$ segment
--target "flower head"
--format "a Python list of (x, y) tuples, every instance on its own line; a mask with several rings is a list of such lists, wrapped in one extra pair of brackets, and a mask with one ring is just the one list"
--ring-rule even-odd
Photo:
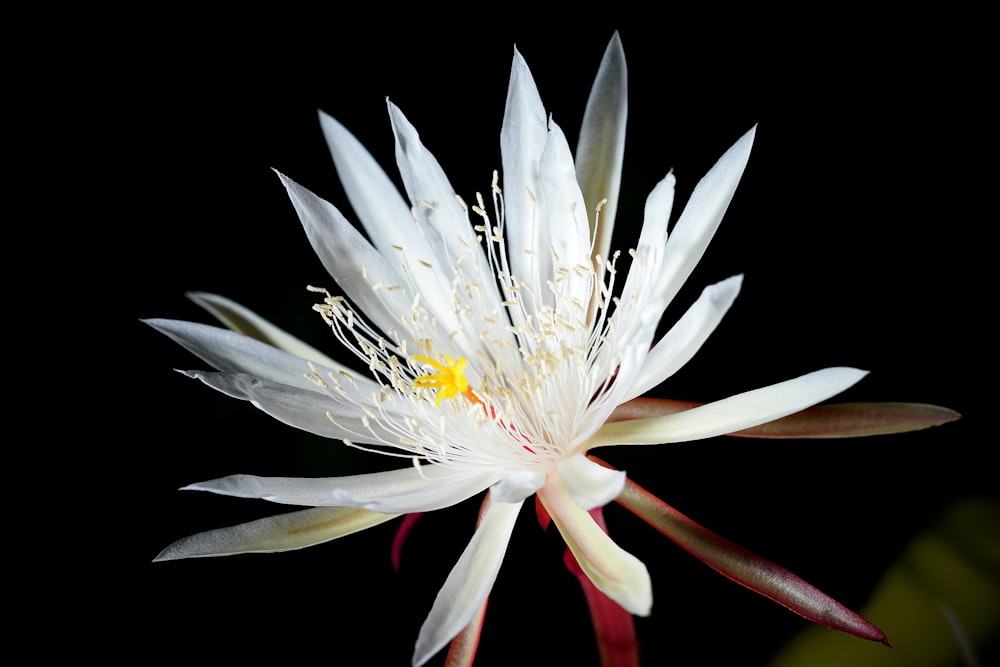
[(661, 316), (703, 253), (727, 209), (748, 160), (755, 130), (738, 139), (699, 183), (669, 233), (675, 177), (668, 173), (647, 198), (642, 229), (626, 276), (620, 275), (609, 242), (616, 212), (626, 113), (626, 67), (617, 34), (606, 50), (587, 107), (575, 156), (558, 124), (547, 115), (525, 61), (515, 52), (501, 133), (502, 177), (495, 175), (487, 196), (459, 197), (400, 109), (388, 104), (405, 199), (367, 151), (341, 124), (323, 113), (319, 119), (363, 236), (336, 207), (279, 173), (311, 243), (339, 289), (313, 288), (321, 297), (315, 309), (367, 372), (358, 372), (295, 339), (238, 304), (211, 294), (193, 296), (234, 331), (181, 321), (148, 321), (217, 369), (187, 372), (211, 387), (251, 403), (286, 424), (401, 460), (398, 470), (332, 478), (264, 478), (239, 474), (185, 487), (313, 508), (190, 537), (166, 548), (159, 559), (294, 549), (332, 539), (407, 514), (444, 508), (489, 491), (477, 531), (442, 588), (419, 635), (413, 664), (424, 664), (471, 620), (491, 590), (521, 504), (535, 493), (587, 577), (602, 592), (634, 615), (650, 613), (653, 592), (645, 565), (610, 539), (589, 512), (620, 496), (626, 476), (587, 457), (593, 447), (687, 441), (739, 431), (789, 415), (835, 395), (858, 381), (865, 373), (851, 368), (831, 368), (671, 415), (625, 420), (612, 419), (617, 408), (666, 380), (693, 356), (735, 300), (743, 278), (738, 275), (708, 287), (663, 337), (655, 337)]

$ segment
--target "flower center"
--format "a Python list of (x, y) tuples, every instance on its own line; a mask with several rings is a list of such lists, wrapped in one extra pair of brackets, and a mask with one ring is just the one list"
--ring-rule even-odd
[[(496, 419), (496, 409), (480, 399), (470, 387), (463, 370), (467, 364), (467, 359), (461, 356), (457, 361), (448, 355), (442, 355), (443, 363), (422, 355), (414, 355), (412, 359), (431, 366), (440, 372), (415, 377), (412, 384), (413, 388), (433, 388), (438, 389), (434, 405), (439, 406), (442, 400), (446, 398), (455, 398), (459, 393), (471, 403), (480, 406), (487, 417), (491, 419)], [(499, 419), (498, 424), (511, 435), (519, 435), (516, 427)], [(537, 453), (526, 444), (522, 444), (523, 449), (532, 454)]]
[(427, 374), (416, 377), (413, 381), (413, 388), (421, 387), (434, 388), (438, 389), (435, 404), (439, 405), (444, 398), (454, 398), (460, 393), (469, 401), (476, 404), (484, 405), (477, 395), (470, 389), (468, 381), (464, 374), (464, 369), (467, 364), (467, 359), (461, 357), (456, 361), (448, 355), (443, 356), (444, 363), (422, 355), (414, 355), (413, 359), (420, 362), (431, 366), (439, 371), (438, 373)]

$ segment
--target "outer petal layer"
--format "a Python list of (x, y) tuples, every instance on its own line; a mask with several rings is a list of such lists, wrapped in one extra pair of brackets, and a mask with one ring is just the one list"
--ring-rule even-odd
[(343, 506), (360, 507), (381, 513), (406, 513), (436, 510), (453, 505), (483, 490), (496, 481), (496, 473), (477, 471), (458, 471), (441, 466), (431, 466), (331, 478), (262, 477), (247, 475), (233, 475), (187, 486), (181, 490), (198, 490), (239, 497), (262, 499), (277, 503), (307, 506)]
[(332, 359), (322, 352), (293, 336), (242, 305), (225, 297), (205, 292), (191, 292), (186, 295), (197, 304), (208, 311), (231, 330), (253, 338), (288, 353), (334, 370), (350, 371), (349, 368)]
[[(595, 254), (607, 259), (610, 246), (618, 199), (624, 150), (627, 112), (627, 70), (624, 51), (617, 31), (605, 51), (585, 109), (576, 155), (576, 175), (586, 202), (587, 213), (591, 218)], [(596, 206), (604, 199), (599, 220), (594, 220)]]
[(424, 664), (467, 625), (482, 607), (494, 583), (507, 548), (521, 503), (491, 503), (483, 515), (475, 534), (443, 585), (421, 630), (417, 641), (412, 664), (416, 667)]
[[(266, 380), (314, 391), (319, 391), (314, 383), (305, 377), (310, 371), (306, 360), (248, 336), (218, 327), (184, 321), (165, 319), (149, 319), (143, 321), (169, 337), (192, 353), (218, 370), (233, 373), (244, 373)], [(366, 393), (379, 386), (364, 378), (356, 378), (359, 384), (371, 383)], [(319, 360), (312, 360), (321, 365)]]
[(346, 507), (319, 507), (287, 513), (234, 526), (201, 532), (177, 541), (162, 551), (154, 560), (161, 561), (197, 557), (219, 556), (246, 553), (277, 552), (303, 548), (339, 538), (391, 520), (399, 515), (378, 513), (363, 509)]
[[(769, 439), (816, 439), (849, 438), (912, 432), (938, 426), (960, 419), (962, 414), (948, 408), (929, 404), (897, 402), (858, 402), (817, 405), (776, 420), (728, 434), (739, 437)], [(607, 421), (621, 421), (665, 416), (697, 407), (703, 404), (695, 402), (643, 397), (618, 405)]]
[(811, 406), (843, 391), (859, 381), (868, 372), (852, 368), (836, 367), (813, 372), (797, 378), (740, 394), (678, 413), (659, 417), (607, 423), (599, 429), (590, 443), (591, 447), (626, 444), (658, 444), (689, 441), (724, 435), (783, 417)]
[(575, 503), (559, 476), (554, 473), (549, 476), (547, 484), (538, 493), (538, 497), (556, 525), (581, 568), (599, 590), (634, 615), (649, 616), (652, 603), (651, 583), (647, 569), (643, 563), (619, 547), (598, 525), (590, 514)]

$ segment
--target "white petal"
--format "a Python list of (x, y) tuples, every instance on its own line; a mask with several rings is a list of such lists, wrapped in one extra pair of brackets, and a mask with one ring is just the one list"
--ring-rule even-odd
[(597, 507), (602, 507), (616, 498), (624, 487), (627, 474), (623, 471), (610, 469), (592, 461), (582, 454), (576, 454), (558, 463), (556, 469), (566, 486), (574, 502), (583, 509), (588, 511)]
[(755, 126), (739, 139), (717, 162), (695, 187), (667, 242), (665, 259), (655, 292), (658, 298), (666, 304), (674, 297), (703, 254), (718, 227), (735, 191), (748, 161), (755, 133)]
[[(588, 304), (593, 284), (592, 275), (576, 270), (581, 266), (590, 269), (591, 263), (589, 220), (582, 194), (576, 179), (572, 155), (561, 128), (552, 120), (547, 141), (541, 159), (540, 166), (544, 219), (549, 229), (550, 247), (545, 250), (554, 255), (553, 263), (557, 270), (566, 270), (558, 287), (561, 297), (556, 302), (557, 307), (571, 306), (574, 302)], [(564, 315), (576, 319), (582, 315), (568, 308)], [(580, 335), (587, 335), (587, 331), (580, 327)], [(554, 276), (548, 276), (546, 280), (554, 280)]]
[(727, 434), (774, 420), (802, 410), (844, 391), (866, 375), (867, 371), (843, 367), (834, 367), (810, 373), (797, 378), (740, 394), (681, 412), (660, 417), (607, 423), (599, 429), (591, 441), (590, 447), (625, 444), (657, 444), (690, 441)]
[(495, 502), (506, 503), (520, 502), (543, 486), (545, 482), (545, 477), (543, 473), (531, 470), (516, 470), (505, 472), (501, 480), (490, 488), (491, 497)]
[[(388, 103), (392, 127), (396, 142), (396, 159), (407, 194), (412, 204), (417, 223), (424, 226), (423, 233), (436, 256), (434, 261), (438, 271), (445, 272), (456, 287), (448, 294), (460, 303), (452, 306), (454, 310), (461, 310), (465, 305), (470, 312), (495, 315), (503, 311), (496, 278), (477, 237), (466, 211), (456, 198), (456, 193), (436, 159), (421, 143), (418, 133), (395, 105)], [(446, 332), (460, 339), (466, 356), (470, 357), (477, 352), (489, 353), (477, 336), (467, 335), (464, 329)], [(499, 321), (490, 326), (477, 318), (475, 327), (485, 326), (495, 331), (486, 339), (507, 339), (510, 335)]]
[(251, 310), (234, 301), (218, 295), (204, 292), (190, 292), (187, 296), (197, 304), (207, 310), (220, 321), (232, 330), (260, 341), (296, 356), (334, 370), (351, 371), (348, 367), (342, 365), (320, 351), (281, 329)]
[(385, 332), (397, 326), (401, 316), (409, 313), (412, 296), (403, 289), (392, 289), (405, 283), (395, 266), (389, 264), (334, 206), (278, 172), (314, 250), (328, 272), (351, 299), (367, 321)]
[(511, 271), (518, 279), (540, 286), (548, 273), (548, 227), (540, 216), (537, 199), (542, 195), (539, 180), (539, 162), (548, 134), (546, 116), (538, 91), (529, 69), (522, 56), (515, 49), (500, 137), (507, 241)]
[[(282, 422), (289, 425), (323, 437), (350, 440), (359, 444), (380, 444), (388, 440), (393, 442), (398, 435), (380, 427), (379, 422), (365, 419), (363, 411), (357, 407), (336, 402), (334, 395), (271, 382), (245, 374), (237, 374), (196, 371), (184, 371), (185, 375), (200, 380), (207, 385), (232, 397), (252, 402), (254, 406)], [(328, 413), (334, 416), (334, 421), (329, 418)]]
[(320, 112), (319, 116), (321, 127), (335, 165), (339, 179), (352, 206), (366, 232), (376, 247), (383, 251), (394, 243), (399, 243), (401, 238), (405, 238), (408, 246), (414, 240), (419, 244), (423, 243), (418, 234), (413, 239), (410, 208), (384, 170), (358, 140), (344, 126), (327, 114)]
[[(269, 381), (293, 386), (315, 392), (319, 389), (305, 377), (310, 370), (305, 360), (247, 336), (218, 327), (197, 323), (164, 319), (143, 320), (157, 330), (166, 335), (218, 370), (233, 373), (245, 373)], [(357, 378), (358, 383), (371, 382), (362, 378)], [(331, 368), (322, 368), (322, 364), (317, 361), (322, 370), (330, 372)]]
[(521, 503), (490, 503), (473, 537), (437, 595), (429, 615), (421, 628), (415, 649), (412, 664), (416, 667), (424, 664), (462, 630), (482, 606), (493, 586), (507, 549)]
[[(674, 200), (676, 179), (671, 171), (654, 188), (647, 197), (645, 204), (643, 224), (639, 239), (635, 249), (635, 257), (630, 267), (622, 293), (621, 300), (628, 305), (625, 313), (653, 322), (658, 322), (667, 304), (656, 292), (655, 285), (659, 279), (666, 254), (667, 228)], [(618, 326), (624, 324), (619, 320)], [(616, 313), (616, 317), (622, 317)]]
[(390, 263), (397, 260), (405, 267), (404, 275), (413, 291), (421, 291), (421, 304), (431, 309), (449, 332), (457, 327), (447, 297), (450, 292), (450, 274), (443, 272), (447, 267), (436, 265), (434, 253), (424, 236), (421, 227), (414, 223), (410, 208), (386, 173), (358, 140), (335, 119), (321, 112), (320, 122), (341, 182), (352, 206), (373, 244)]
[(645, 565), (635, 557), (621, 549), (600, 527), (589, 513), (576, 504), (557, 474), (551, 474), (547, 483), (538, 493), (538, 497), (545, 507), (580, 566), (597, 588), (632, 614), (643, 616), (649, 615), (652, 603), (651, 581)]
[(598, 229), (595, 235), (594, 253), (607, 259), (612, 235), (620, 186), (624, 150), (627, 112), (627, 69), (620, 37), (616, 31), (604, 54), (587, 103), (580, 132), (576, 155), (577, 178), (585, 198), (588, 216), (594, 218), (596, 205), (602, 200), (607, 201), (601, 209)]
[(742, 281), (742, 276), (735, 276), (705, 288), (699, 298), (656, 344), (645, 358), (629, 392), (619, 402), (632, 399), (655, 387), (672, 375), (691, 359), (718, 325), (738, 295)]
[[(632, 262), (619, 301), (623, 305), (614, 312), (615, 326), (606, 335), (607, 343), (601, 346), (600, 357), (602, 372), (611, 373), (618, 366), (619, 379), (614, 384), (619, 385), (624, 371), (626, 382), (632, 382), (628, 373), (630, 361), (642, 362), (649, 348), (666, 304), (662, 299), (658, 300), (653, 287), (658, 278), (664, 258), (668, 222), (674, 197), (675, 179), (671, 172), (655, 186), (646, 200), (643, 225)], [(630, 359), (619, 358), (627, 346), (636, 346), (641, 349), (641, 354), (625, 353)], [(613, 388), (617, 392), (623, 392), (628, 385)], [(638, 366), (633, 366), (633, 372), (638, 372)]]
[(342, 506), (359, 507), (382, 513), (407, 513), (436, 510), (456, 504), (482, 491), (497, 481), (495, 473), (476, 471), (461, 471), (442, 466), (426, 465), (383, 472), (327, 478), (260, 477), (248, 475), (233, 475), (187, 486), (182, 490), (201, 490), (230, 496), (262, 499), (277, 503), (307, 506)]
[(154, 560), (161, 561), (198, 557), (220, 556), (247, 553), (279, 552), (303, 548), (339, 538), (391, 520), (399, 515), (377, 513), (362, 509), (343, 507), (319, 507), (287, 513), (229, 527), (206, 531), (181, 539), (164, 549)]

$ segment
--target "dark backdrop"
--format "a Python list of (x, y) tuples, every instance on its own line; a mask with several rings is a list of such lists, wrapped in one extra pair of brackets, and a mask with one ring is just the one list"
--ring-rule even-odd
[[(232, 297), (313, 343), (335, 350), (336, 343), (313, 312), (306, 284), (333, 285), (312, 253), (272, 167), (349, 211), (319, 129), (315, 110), (324, 109), (350, 128), (392, 172), (392, 137), (385, 110), (386, 95), (402, 108), (466, 199), (488, 188), (499, 159), (498, 135), (512, 52), (516, 43), (534, 73), (544, 103), (574, 144), (583, 106), (606, 42), (620, 28), (629, 66), (630, 112), (616, 246), (626, 250), (636, 239), (645, 194), (672, 167), (678, 178), (677, 215), (691, 188), (722, 152), (754, 123), (759, 128), (747, 171), (723, 225), (671, 315), (709, 283), (744, 272), (744, 289), (725, 321), (694, 361), (658, 392), (665, 396), (708, 401), (830, 365), (852, 365), (873, 371), (842, 400), (934, 402), (963, 412), (962, 422), (917, 434), (858, 440), (772, 443), (732, 439), (606, 452), (607, 458), (675, 507), (731, 539), (786, 566), (853, 608), (860, 608), (880, 575), (913, 534), (954, 498), (996, 490), (986, 462), (994, 442), (984, 434), (995, 354), (987, 347), (993, 280), (977, 257), (991, 238), (990, 186), (977, 155), (987, 138), (975, 43), (941, 46), (961, 26), (922, 20), (917, 29), (828, 17), (783, 17), (777, 25), (668, 20), (530, 20), (497, 10), (496, 16), (403, 21), (392, 14), (363, 21), (304, 15), (254, 23), (170, 19), (165, 30), (127, 37), (120, 57), (141, 63), (120, 77), (122, 100), (110, 118), (127, 146), (115, 173), (137, 196), (127, 223), (129, 348), (123, 392), (134, 429), (113, 446), (140, 484), (125, 489), (105, 526), (126, 538), (126, 562), (115, 576), (130, 594), (121, 621), (142, 639), (130, 652), (138, 664), (160, 656), (250, 659), (278, 652), (284, 661), (330, 664), (407, 664), (423, 615), (473, 530), (476, 502), (424, 517), (409, 538), (398, 575), (388, 560), (394, 523), (302, 552), (149, 564), (160, 549), (184, 535), (288, 509), (255, 502), (175, 491), (184, 484), (238, 472), (268, 475), (333, 475), (366, 470), (383, 462), (285, 427), (170, 370), (204, 365), (137, 320), (162, 316), (210, 322), (182, 293), (201, 289)], [(648, 564), (654, 582), (654, 615), (637, 623), (646, 664), (761, 664), (807, 622), (714, 573), (619, 507), (606, 510), (613, 537)], [(478, 665), (567, 663), (597, 665), (587, 614), (574, 581), (563, 569), (556, 533), (543, 534), (526, 505), (491, 600)], [(371, 661), (351, 659), (369, 649)]]

